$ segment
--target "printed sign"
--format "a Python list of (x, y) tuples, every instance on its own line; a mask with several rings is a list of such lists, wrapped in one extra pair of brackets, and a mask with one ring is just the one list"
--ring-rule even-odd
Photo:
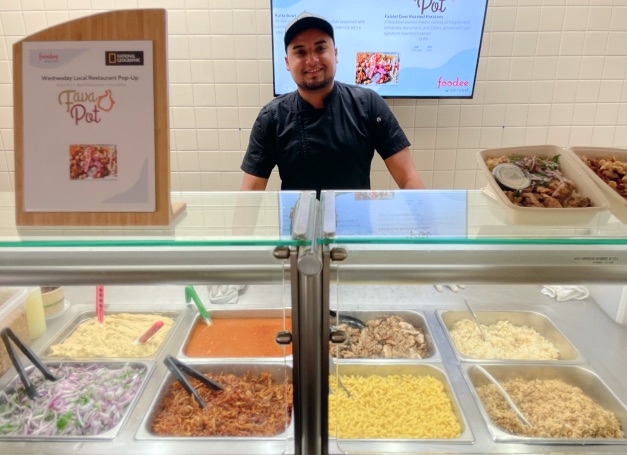
[(23, 140), (24, 212), (154, 212), (156, 207), (153, 54), (152, 41), (102, 41), (24, 42), (23, 47)]
[(335, 238), (350, 237), (392, 237), (412, 239), (467, 238), (467, 192), (459, 190), (438, 191), (428, 190), (403, 190), (401, 191), (379, 191), (335, 192), (336, 218)]

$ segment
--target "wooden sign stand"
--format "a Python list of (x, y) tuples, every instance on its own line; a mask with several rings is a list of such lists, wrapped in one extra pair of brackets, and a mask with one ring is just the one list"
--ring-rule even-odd
[[(170, 203), (169, 136), (166, 45), (167, 39), (167, 18), (165, 9), (139, 9), (107, 12), (70, 21), (47, 29), (29, 36), (13, 45), (15, 165), (16, 205), (16, 225), (21, 226), (62, 226), (66, 225), (109, 226), (158, 226), (168, 225), (185, 210), (185, 203)], [(153, 47), (155, 159), (156, 210), (152, 212), (25, 212), (24, 207), (24, 147), (23, 60), (22, 43), (29, 41), (108, 41), (111, 40), (151, 40)]]

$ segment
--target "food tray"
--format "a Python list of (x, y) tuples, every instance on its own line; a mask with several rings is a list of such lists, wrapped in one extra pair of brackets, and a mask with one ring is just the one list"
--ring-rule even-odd
[(474, 309), (480, 323), (484, 325), (490, 325), (502, 320), (508, 321), (515, 326), (527, 326), (532, 328), (553, 344), (559, 350), (559, 359), (555, 360), (489, 359), (484, 359), (467, 356), (458, 350), (450, 334), (451, 329), (456, 322), (463, 319), (472, 319), (471, 313), (464, 310), (440, 310), (436, 312), (456, 356), (460, 361), (477, 362), (522, 363), (554, 362), (561, 363), (582, 363), (586, 361), (574, 346), (551, 321), (548, 317), (539, 313), (530, 311), (484, 311)]
[(608, 148), (598, 147), (570, 147), (564, 152), (573, 155), (574, 159), (586, 175), (601, 189), (609, 203), (610, 210), (614, 216), (624, 223), (627, 223), (627, 200), (615, 191), (612, 188), (581, 160), (581, 156), (587, 156), (593, 158), (608, 158), (613, 157), (622, 162), (627, 163), (627, 149)]
[[(583, 171), (572, 155), (565, 153), (563, 148), (551, 145), (531, 146), (488, 149), (480, 151), (477, 155), (478, 166), (484, 173), (491, 191), (506, 213), (510, 222), (514, 224), (529, 225), (562, 225), (585, 224), (590, 222), (594, 216), (603, 211), (609, 209), (609, 204), (603, 193), (598, 187)], [(485, 164), (486, 159), (512, 155), (533, 156), (552, 156), (560, 153), (560, 168), (563, 175), (574, 183), (579, 194), (590, 198), (592, 207), (564, 208), (522, 207), (511, 203)]]
[[(236, 451), (228, 453), (248, 453), (251, 448), (253, 453), (282, 453), (285, 449), (285, 442), (289, 437), (293, 437), (294, 415), (291, 416), (290, 423), (286, 431), (272, 437), (237, 437), (233, 436), (197, 437), (162, 436), (154, 434), (151, 429), (151, 424), (161, 410), (169, 388), (175, 380), (169, 371), (160, 384), (159, 389), (149, 407), (136, 435), (136, 440), (171, 441), (200, 441), (220, 443), (228, 443), (230, 448)], [(284, 363), (271, 362), (241, 363), (208, 363), (201, 361), (185, 361), (188, 365), (203, 373), (229, 373), (241, 375), (247, 372), (257, 375), (263, 372), (269, 372), (276, 383), (291, 382), (292, 374), (291, 367)]]
[[(152, 354), (142, 357), (135, 356), (133, 357), (85, 357), (53, 356), (50, 352), (50, 347), (60, 343), (73, 334), (75, 329), (83, 322), (96, 318), (96, 311), (86, 311), (81, 313), (72, 319), (61, 331), (57, 336), (55, 336), (42, 352), (41, 357), (46, 359), (61, 360), (59, 359), (73, 360), (82, 359), (82, 360), (99, 358), (108, 359), (128, 359), (132, 358), (153, 359), (159, 355), (175, 331), (179, 319), (180, 311), (140, 311), (135, 310), (131, 311), (110, 311), (106, 314), (119, 314), (123, 313), (130, 314), (155, 314), (173, 319), (173, 323), (172, 328), (158, 348)], [(137, 333), (138, 338), (143, 333)]]
[[(336, 363), (336, 369), (340, 379), (344, 376), (354, 375), (359, 376), (379, 376), (394, 375), (431, 376), (442, 383), (444, 387), (444, 392), (448, 397), (452, 405), (452, 410), (461, 427), (462, 433), (456, 438), (428, 439), (352, 439), (329, 437), (337, 442), (339, 447), (345, 452), (366, 453), (421, 453), (425, 452), (427, 447), (436, 447), (442, 444), (468, 444), (474, 442), (474, 437), (459, 403), (458, 398), (445, 370), (443, 365), (433, 363), (411, 364), (387, 363), (383, 364), (372, 359), (369, 364), (357, 363), (353, 360), (341, 359)], [(330, 401), (333, 395), (329, 397)]]
[[(627, 428), (627, 408), (608, 387), (599, 376), (588, 367), (579, 365), (509, 365), (483, 364), (482, 367), (486, 370), (499, 382), (520, 378), (529, 380), (534, 379), (559, 379), (573, 386), (579, 387), (584, 393), (604, 408), (615, 412), (620, 422), (623, 433)], [(564, 444), (568, 445), (597, 444), (627, 444), (627, 438), (556, 438), (519, 436), (503, 430), (494, 424), (483, 405), (476, 391), (476, 387), (490, 383), (488, 378), (474, 364), (463, 364), (462, 367), (464, 376), (469, 385), (490, 433), (495, 442), (509, 442), (529, 444)]]
[[(95, 365), (98, 367), (105, 367), (109, 369), (115, 369), (120, 368), (127, 364), (134, 368), (145, 371), (145, 375), (135, 395), (126, 408), (119, 422), (114, 426), (108, 430), (96, 435), (59, 435), (55, 436), (19, 435), (14, 436), (0, 435), (0, 440), (5, 441), (61, 441), (80, 440), (84, 441), (91, 440), (107, 440), (116, 438), (124, 425), (136, 404), (150, 378), (150, 376), (154, 368), (154, 362), (146, 361), (133, 361), (129, 362), (111, 361), (98, 361), (94, 362), (46, 362), (46, 366), (50, 369), (60, 365), (68, 365), (77, 367)], [(9, 392), (15, 386), (22, 387), (22, 384), (17, 373), (13, 370), (14, 374), (7, 374), (0, 379), (0, 390), (4, 392)], [(35, 369), (33, 365), (25, 366), (26, 373), (31, 376)], [(0, 404), (4, 398), (0, 396)]]
[[(190, 324), (184, 337), (184, 341), (177, 356), (184, 360), (203, 359), (209, 361), (249, 361), (253, 358), (257, 359), (278, 360), (283, 361), (286, 357), (291, 358), (291, 349), (277, 345), (275, 339), (276, 333), (268, 332), (268, 325), (259, 333), (250, 331), (243, 332), (241, 336), (256, 336), (256, 340), (253, 341), (256, 345), (238, 340), (237, 330), (242, 330), (236, 327), (229, 329), (225, 326), (220, 325), (221, 321), (230, 320), (258, 319), (267, 318), (278, 319), (291, 318), (291, 309), (251, 309), (246, 311), (236, 310), (221, 310), (211, 311), (210, 315), (213, 322), (213, 326), (207, 327), (199, 314), (195, 317), (193, 323)], [(230, 345), (214, 348), (220, 349), (221, 354), (215, 355), (189, 355), (190, 343), (197, 326), (207, 338), (211, 332), (218, 333), (214, 338), (214, 342), (222, 342), (231, 341)], [(254, 356), (239, 353), (246, 349), (261, 354), (260, 336), (265, 340), (264, 345), (273, 344), (274, 355), (262, 355)], [(287, 325), (284, 329), (277, 326), (277, 332), (284, 330), (292, 331), (288, 320)], [(281, 355), (282, 351), (289, 355)]]
[(427, 346), (428, 354), (422, 359), (396, 358), (384, 359), (386, 358), (351, 358), (350, 361), (361, 362), (367, 362), (373, 360), (384, 362), (411, 362), (411, 363), (423, 361), (441, 361), (441, 356), (437, 348), (427, 324), (425, 314), (420, 311), (393, 310), (381, 311), (352, 310), (350, 311), (338, 311), (338, 315), (343, 316), (348, 316), (357, 318), (364, 322), (364, 323), (382, 316), (398, 316), (414, 326), (423, 330)]

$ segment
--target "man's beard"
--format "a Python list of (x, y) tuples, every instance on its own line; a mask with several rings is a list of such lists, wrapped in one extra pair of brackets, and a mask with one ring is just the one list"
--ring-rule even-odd
[(304, 90), (313, 92), (322, 90), (328, 88), (333, 82), (333, 77), (326, 77), (319, 81), (311, 82), (304, 81), (297, 84), (299, 88)]

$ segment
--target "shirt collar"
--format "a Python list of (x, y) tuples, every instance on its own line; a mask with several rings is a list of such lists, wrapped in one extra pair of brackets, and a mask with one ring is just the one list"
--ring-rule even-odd
[[(296, 89), (297, 100), (297, 104), (300, 110), (316, 110), (310, 103), (303, 98)], [(331, 104), (337, 95), (338, 89), (338, 84), (335, 80), (332, 90), (323, 101), (323, 106), (326, 107)]]

